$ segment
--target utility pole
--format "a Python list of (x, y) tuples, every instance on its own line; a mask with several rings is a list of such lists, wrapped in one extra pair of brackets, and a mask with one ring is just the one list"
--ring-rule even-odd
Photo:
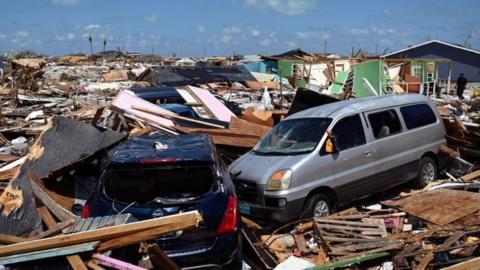
[(91, 54), (92, 57), (93, 55), (93, 49), (92, 40), (93, 40), (91, 35), (90, 34), (88, 39), (90, 44)]
[(378, 42), (375, 42), (375, 56), (379, 55), (378, 54)]
[(324, 43), (324, 55), (326, 55), (327, 49), (327, 41), (325, 38)]
[(208, 56), (207, 55), (207, 48), (208, 47), (204, 46), (204, 57)]

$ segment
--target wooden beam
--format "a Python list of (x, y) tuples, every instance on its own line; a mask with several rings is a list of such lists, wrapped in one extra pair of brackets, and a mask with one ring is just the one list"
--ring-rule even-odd
[(442, 268), (442, 270), (478, 270), (478, 266), (480, 265), (480, 257), (476, 257), (467, 261), (456, 264), (445, 268)]
[(147, 270), (147, 269), (128, 263), (103, 255), (96, 253), (92, 255), (92, 257), (96, 263), (110, 267), (114, 269), (129, 270)]
[(80, 256), (77, 254), (73, 255), (66, 256), (66, 258), (73, 270), (88, 270)]
[[(87, 243), (69, 246), (62, 247), (43, 250), (12, 255), (0, 258), (0, 264), (11, 264), (15, 263), (31, 261), (36, 260), (47, 258), (63, 256), (71, 254), (76, 254), (84, 252), (89, 252), (94, 250), (98, 243), (97, 241), (92, 243)], [(82, 268), (75, 268), (72, 264), (73, 269), (86, 269), (86, 267)], [(83, 263), (78, 255), (77, 256), (82, 264)]]
[(155, 269), (164, 270), (180, 270), (180, 269), (176, 263), (169, 257), (155, 244), (148, 247), (148, 251), (150, 258), (151, 262)]
[(70, 226), (76, 222), (77, 221), (73, 219), (71, 220), (58, 223), (51, 227), (46, 231), (40, 233), (34, 237), (32, 238), (29, 239), (32, 240), (40, 239), (52, 236), (59, 233), (60, 232), (64, 229)]
[(75, 233), (71, 234), (52, 237), (45, 239), (24, 242), (7, 246), (0, 247), (0, 256), (6, 256), (14, 254), (29, 252), (57, 247), (66, 246), (88, 242), (97, 241), (105, 241), (109, 239), (115, 238), (147, 229), (153, 229), (157, 227), (164, 226), (171, 224), (176, 224), (175, 230), (181, 230), (198, 224), (202, 219), (201, 215), (196, 210), (187, 212), (175, 215), (152, 219), (131, 223), (110, 227), (89, 231)]
[(17, 236), (0, 233), (0, 244), (4, 244), (8, 245), (11, 244), (20, 243), (28, 240), (27, 238), (19, 237)]
[(38, 212), (42, 220), (49, 229), (54, 227), (56, 225), (56, 221), (55, 220), (51, 214), (46, 206), (42, 206), (37, 208), (37, 212)]
[(110, 250), (119, 248), (141, 242), (149, 240), (174, 231), (191, 229), (195, 227), (197, 223), (184, 224), (173, 223), (169, 224), (155, 228), (151, 228), (136, 232), (131, 234), (125, 235), (119, 237), (104, 241), (100, 244), (97, 250), (100, 252), (104, 252)]
[(41, 181), (38, 176), (34, 175), (34, 173), (30, 171), (29, 175), (31, 178), (30, 184), (31, 183), (32, 190), (36, 197), (61, 221), (65, 221), (73, 219), (78, 219), (79, 217), (75, 215), (71, 212), (58, 204), (38, 185), (36, 181)]

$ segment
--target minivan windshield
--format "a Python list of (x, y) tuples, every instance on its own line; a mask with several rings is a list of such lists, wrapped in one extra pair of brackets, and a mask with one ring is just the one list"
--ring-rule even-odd
[(325, 132), (332, 120), (329, 118), (299, 118), (282, 121), (273, 128), (263, 138), (253, 149), (253, 153), (260, 155), (289, 155), (307, 153), (313, 151)]

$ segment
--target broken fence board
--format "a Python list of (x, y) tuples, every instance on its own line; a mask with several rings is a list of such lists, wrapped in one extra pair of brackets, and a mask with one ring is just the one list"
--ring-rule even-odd
[(76, 254), (84, 252), (89, 252), (94, 250), (98, 244), (98, 242), (94, 242), (90, 243), (86, 243), (68, 246), (55, 248), (25, 253), (18, 254), (2, 257), (0, 257), (0, 265), (10, 264), (30, 261), (48, 258)]
[(97, 253), (93, 254), (92, 259), (98, 264), (110, 267), (114, 269), (125, 270), (147, 270), (147, 269), (128, 263), (100, 254)]

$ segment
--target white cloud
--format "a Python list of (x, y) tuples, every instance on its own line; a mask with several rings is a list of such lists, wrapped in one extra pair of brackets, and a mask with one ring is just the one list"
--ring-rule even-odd
[(251, 36), (260, 36), (260, 31), (256, 29), (252, 29), (251, 32)]
[(197, 28), (197, 32), (202, 33), (206, 32), (206, 30), (205, 26), (201, 25), (198, 25)]
[(55, 37), (56, 40), (64, 42), (62, 41), (70, 41), (75, 39), (75, 35), (72, 33), (66, 33), (64, 34), (57, 34)]
[(302, 39), (321, 39), (323, 40), (328, 39), (330, 38), (330, 34), (324, 31), (305, 31), (303, 32), (298, 32), (296, 33), (296, 37)]
[(25, 38), (29, 36), (29, 32), (25, 31), (21, 30), (23, 31), (17, 31), (16, 34), (17, 37)]
[(286, 43), (287, 47), (291, 49), (296, 48), (298, 48), (298, 45), (293, 41), (287, 41)]
[(3, 34), (0, 34), (0, 39), (6, 39), (7, 36)]
[(285, 15), (299, 15), (304, 13), (315, 8), (317, 4), (318, 0), (261, 0), (263, 1), (257, 0), (245, 0), (245, 4), (248, 6), (265, 10), (273, 11)]
[(240, 27), (236, 26), (232, 26), (230, 27), (224, 28), (223, 30), (225, 34), (237, 34), (242, 32), (242, 29)]
[(153, 15), (148, 15), (144, 17), (145, 21), (150, 22), (152, 23), (157, 21), (158, 19), (158, 18), (157, 14), (151, 14)]
[(100, 25), (96, 24), (91, 24), (87, 26), (86, 25), (85, 30), (90, 30), (99, 29), (100, 27)]
[(232, 36), (228, 35), (223, 35), (222, 38), (222, 42), (226, 44), (230, 43), (232, 40)]
[(51, 0), (51, 3), (55, 5), (75, 5), (80, 3), (82, 1), (80, 0)]
[(268, 39), (262, 39), (264, 40), (260, 41), (260, 45), (265, 46), (269, 46), (271, 44), (271, 40), (267, 38)]

